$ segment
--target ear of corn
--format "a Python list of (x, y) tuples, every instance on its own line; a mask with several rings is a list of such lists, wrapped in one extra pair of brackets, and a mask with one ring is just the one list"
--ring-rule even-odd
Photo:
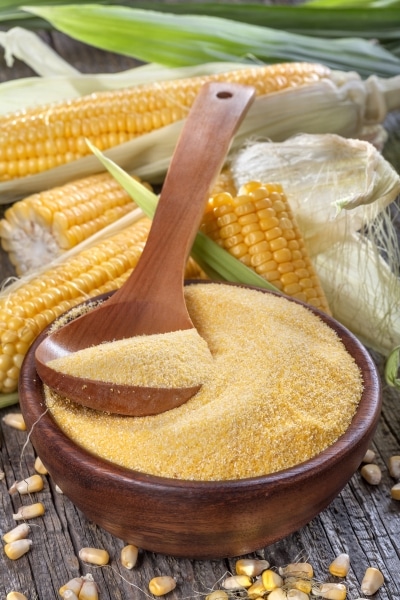
[(134, 209), (136, 205), (127, 192), (107, 173), (102, 173), (74, 181), (68, 184), (35, 194), (15, 203), (5, 211), (4, 217), (0, 222), (0, 238), (3, 249), (8, 253), (10, 261), (14, 266), (18, 275), (22, 275), (47, 263), (63, 252), (73, 247)]
[(233, 196), (226, 191), (212, 196), (209, 201), (207, 211), (200, 229), (236, 258), (255, 271), (282, 292), (329, 313), (328, 304), (313, 267), (284, 192), (280, 184), (262, 184), (258, 182), (251, 182), (241, 187), (237, 195)]
[[(91, 297), (120, 287), (128, 277), (132, 269), (136, 266), (147, 238), (151, 222), (146, 218), (142, 218), (137, 222), (119, 233), (79, 253), (71, 259), (45, 271), (36, 277), (30, 279), (24, 284), (18, 283), (14, 292), (11, 286), (4, 291), (0, 300), (0, 392), (9, 393), (17, 389), (18, 377), (23, 358), (32, 342), (46, 326), (66, 310)], [(198, 276), (200, 272), (191, 260), (187, 272), (188, 277)]]
[(207, 81), (231, 81), (255, 86), (258, 95), (263, 95), (290, 87), (298, 87), (330, 76), (330, 70), (318, 64), (297, 63), (245, 69), (220, 74), (141, 86), (114, 92), (102, 92), (54, 105), (33, 108), (0, 117), (0, 181), (33, 175), (76, 160), (90, 154), (86, 138), (103, 151), (185, 118), (200, 88)]
[[(383, 122), (387, 112), (398, 107), (400, 79), (395, 77), (387, 80), (380, 80), (374, 76), (363, 82), (357, 74), (332, 71), (320, 65), (306, 65), (311, 71), (296, 75), (305, 63), (278, 64), (267, 67), (259, 66), (248, 68), (241, 64), (213, 63), (188, 69), (163, 69), (150, 64), (148, 72), (138, 69), (138, 75), (131, 74), (132, 83), (127, 84), (125, 78), (121, 78), (121, 85), (133, 85), (129, 92), (138, 96), (140, 106), (148, 104), (149, 112), (137, 113), (139, 121), (154, 119), (160, 125), (150, 132), (135, 133), (119, 129), (127, 119), (125, 114), (115, 124), (115, 115), (107, 113), (112, 131), (99, 133), (99, 127), (86, 128), (83, 135), (81, 124), (72, 136), (71, 125), (57, 125), (57, 135), (61, 135), (56, 145), (63, 147), (63, 130), (70, 134), (67, 153), (69, 161), (76, 153), (76, 145), (84, 152), (84, 156), (65, 163), (65, 151), (54, 150), (55, 131), (44, 155), (42, 142), (22, 141), (16, 154), (14, 141), (7, 150), (0, 145), (0, 202), (9, 202), (50, 187), (56, 186), (100, 170), (98, 163), (87, 149), (85, 138), (91, 139), (100, 149), (108, 147), (107, 154), (124, 168), (153, 183), (160, 183), (164, 177), (183, 122), (182, 111), (188, 111), (190, 101), (184, 95), (189, 91), (189, 97), (198, 83), (209, 79), (247, 81), (265, 87), (265, 93), (261, 91), (234, 139), (232, 148), (237, 148), (253, 135), (278, 141), (300, 132), (319, 133), (333, 132), (348, 137), (359, 137), (363, 135), (364, 127)], [(70, 99), (56, 105), (70, 115), (76, 102), (101, 102), (104, 93), (123, 96), (125, 92), (116, 90), (116, 80), (105, 81), (103, 76), (98, 76), (98, 90), (110, 87), (113, 91), (93, 93), (81, 98), (76, 97), (76, 88), (59, 90)], [(83, 75), (78, 88), (96, 89), (93, 75), (88, 83)], [(150, 90), (155, 100), (158, 95), (164, 108), (159, 109), (155, 104), (148, 103), (146, 90)], [(5, 124), (9, 117), (4, 115), (3, 129), (6, 139), (16, 137)], [(28, 137), (34, 137), (40, 117), (31, 115), (35, 126), (30, 129)], [(55, 98), (54, 88), (59, 82), (48, 80), (49, 98)], [(91, 120), (101, 119), (88, 109)], [(52, 118), (56, 117), (54, 101), (51, 105)], [(38, 161), (45, 171), (37, 172)], [(173, 118), (165, 120), (165, 110)], [(19, 116), (12, 127), (18, 129)], [(29, 112), (23, 103), (21, 113)], [(33, 147), (39, 152), (38, 156), (32, 155)], [(152, 77), (153, 84), (142, 83)], [(160, 110), (164, 115), (162, 124), (159, 117)], [(80, 130), (79, 144), (75, 134)], [(21, 173), (16, 163), (21, 160)], [(238, 70), (245, 75), (237, 76)], [(122, 138), (131, 140), (121, 143)]]

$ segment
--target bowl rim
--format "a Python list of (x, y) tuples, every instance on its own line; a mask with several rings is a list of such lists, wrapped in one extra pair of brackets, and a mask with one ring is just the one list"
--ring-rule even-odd
[[(151, 486), (155, 489), (181, 490), (192, 491), (216, 490), (220, 493), (225, 490), (230, 493), (234, 490), (251, 487), (255, 489), (276, 484), (293, 484), (295, 480), (315, 476), (316, 471), (332, 468), (347, 455), (353, 453), (356, 446), (361, 445), (366, 436), (372, 436), (379, 418), (382, 402), (382, 394), (380, 378), (372, 358), (367, 350), (354, 334), (328, 314), (298, 300), (264, 288), (232, 282), (204, 280), (187, 280), (184, 285), (201, 284), (222, 284), (248, 288), (278, 296), (301, 305), (310, 310), (319, 317), (339, 335), (348, 352), (354, 357), (354, 352), (358, 355), (357, 364), (361, 371), (364, 386), (359, 404), (348, 428), (335, 442), (316, 455), (291, 467), (267, 474), (239, 479), (213, 480), (201, 480), (181, 479), (159, 476), (127, 468), (96, 455), (78, 444), (67, 436), (47, 410), (42, 382), (36, 372), (34, 354), (36, 348), (51, 328), (53, 322), (39, 335), (28, 350), (21, 368), (19, 387), (21, 408), (27, 419), (27, 426), (32, 430), (38, 427), (42, 436), (51, 431), (56, 436), (61, 456), (65, 452), (71, 456), (80, 455), (85, 456), (85, 464), (99, 470), (112, 479), (125, 480), (127, 484)], [(109, 292), (86, 300), (77, 306), (82, 306), (108, 298), (114, 292)], [(68, 314), (72, 308), (63, 313)]]

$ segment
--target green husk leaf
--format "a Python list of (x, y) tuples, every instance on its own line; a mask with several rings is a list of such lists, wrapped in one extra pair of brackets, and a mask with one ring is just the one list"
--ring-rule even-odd
[(318, 3), (306, 3), (298, 5), (272, 5), (245, 3), (217, 2), (213, 3), (183, 2), (135, 2), (134, 7), (139, 8), (144, 8), (177, 14), (196, 14), (227, 18), (245, 23), (284, 30), (289, 32), (320, 37), (336, 38), (341, 37), (360, 37), (366, 39), (376, 39), (383, 43), (399, 39), (400, 25), (398, 11), (400, 4), (397, 0), (387, 2), (377, 10), (374, 3), (362, 0), (358, 3), (347, 3), (347, 0), (341, 6), (330, 6), (322, 0)]
[[(196, 262), (211, 279), (217, 279), (265, 288), (278, 292), (278, 290), (263, 278), (232, 256), (225, 250), (201, 232), (197, 232), (191, 254)], [(94, 145), (87, 141), (91, 150), (103, 165), (128, 193), (135, 197), (135, 202), (149, 218), (152, 218), (155, 212), (158, 200), (156, 195), (128, 174), (111, 160), (104, 156)]]
[(4, 394), (0, 394), (0, 409), (6, 408), (7, 407), (18, 403), (19, 401), (19, 397), (18, 392), (13, 392), (15, 393)]
[(386, 382), (392, 387), (400, 389), (400, 346), (396, 346), (391, 353), (386, 361), (384, 374)]
[(250, 62), (259, 61), (269, 63), (288, 61), (318, 61), (334, 69), (355, 70), (363, 77), (373, 73), (385, 77), (396, 75), (400, 72), (400, 60), (380, 46), (359, 38), (345, 38), (330, 40), (328, 44), (326, 39), (295, 34), (227, 19), (202, 15), (180, 15), (120, 6), (80, 5), (59, 6), (24, 6), (25, 10), (46, 19), (58, 30), (80, 41), (105, 50), (127, 55), (146, 62), (154, 62), (170, 66), (182, 66), (213, 61), (233, 61)]

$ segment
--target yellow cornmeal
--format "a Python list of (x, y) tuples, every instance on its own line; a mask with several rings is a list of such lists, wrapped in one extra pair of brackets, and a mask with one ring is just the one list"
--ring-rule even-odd
[(210, 375), (213, 368), (213, 358), (206, 342), (198, 333), (196, 328), (159, 334), (137, 336), (90, 347), (68, 355), (49, 361), (48, 365), (60, 373), (106, 382), (136, 386), (160, 387), (169, 388), (194, 386), (200, 384)]
[(271, 473), (297, 464), (317, 454), (330, 445), (348, 428), (362, 394), (362, 381), (360, 371), (336, 334), (309, 310), (283, 298), (244, 288), (218, 284), (196, 284), (186, 287), (185, 295), (189, 312), (199, 333), (206, 341), (214, 357), (215, 367), (196, 396), (180, 407), (159, 415), (147, 417), (124, 417), (100, 413), (84, 408), (48, 392), (48, 407), (59, 426), (70, 438), (88, 450), (122, 466), (155, 475), (192, 480), (213, 480), (236, 479)]

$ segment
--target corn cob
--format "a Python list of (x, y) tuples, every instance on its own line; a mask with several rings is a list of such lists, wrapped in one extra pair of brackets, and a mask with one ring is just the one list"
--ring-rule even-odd
[(274, 92), (330, 78), (331, 70), (319, 64), (305, 63), (285, 63), (261, 67), (254, 67), (223, 73), (137, 86), (126, 90), (100, 92), (56, 104), (33, 108), (0, 117), (0, 182), (39, 173), (83, 157), (91, 153), (84, 138), (89, 139), (99, 150), (106, 150), (149, 132), (185, 118), (201, 86), (207, 81), (231, 81), (254, 86), (260, 96)]
[(7, 252), (11, 263), (15, 267), (17, 275), (22, 275), (49, 262), (63, 252), (71, 248), (136, 207), (135, 203), (129, 195), (109, 173), (101, 173), (77, 180), (62, 186), (32, 195), (15, 203), (5, 211), (4, 217), (0, 222), (0, 236), (2, 248)]
[(230, 253), (271, 283), (285, 294), (291, 296), (329, 313), (329, 307), (315, 271), (307, 253), (302, 236), (296, 224), (286, 197), (280, 184), (262, 184), (258, 182), (249, 182), (243, 186), (235, 196), (228, 192), (221, 192), (211, 196), (201, 227), (202, 231)]
[[(150, 226), (150, 220), (143, 218), (114, 236), (84, 250), (69, 260), (45, 271), (38, 276), (17, 287), (15, 291), (5, 291), (0, 299), (0, 392), (9, 393), (16, 390), (21, 365), (24, 357), (31, 344), (46, 326), (65, 311), (86, 299), (118, 288), (123, 284), (138, 261), (145, 243)], [(186, 277), (197, 277), (200, 273), (193, 261), (189, 261)]]

